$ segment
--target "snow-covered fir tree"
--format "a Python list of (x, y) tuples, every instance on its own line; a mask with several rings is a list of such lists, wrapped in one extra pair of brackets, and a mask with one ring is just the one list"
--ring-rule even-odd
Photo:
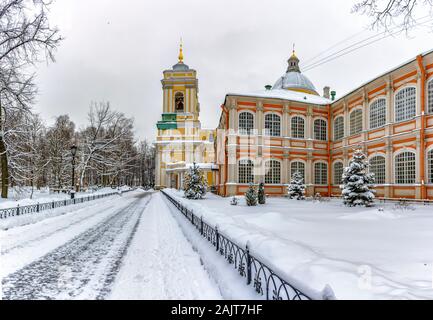
[(245, 199), (248, 206), (256, 206), (258, 201), (258, 196), (257, 191), (255, 187), (251, 182), (246, 193), (245, 194)]
[(264, 188), (264, 184), (263, 182), (259, 184), (258, 193), (258, 203), (261, 204), (265, 204), (266, 202), (266, 198)]
[(202, 171), (196, 163), (194, 163), (185, 174), (184, 183), (184, 196), (188, 199), (202, 199), (206, 193), (207, 189), (207, 182)]
[(356, 150), (352, 158), (349, 163), (349, 166), (345, 168), (342, 177), (343, 184), (341, 187), (344, 204), (348, 206), (355, 206), (360, 205), (371, 206), (374, 201), (375, 195), (374, 197), (375, 190), (371, 189), (372, 185), (374, 182), (374, 174), (367, 172), (369, 165), (365, 154), (360, 150)]
[(293, 173), (292, 178), (290, 184), (288, 188), (288, 194), (291, 199), (296, 198), (297, 200), (301, 200), (305, 199), (305, 183), (304, 185), (302, 174), (298, 171), (297, 171)]

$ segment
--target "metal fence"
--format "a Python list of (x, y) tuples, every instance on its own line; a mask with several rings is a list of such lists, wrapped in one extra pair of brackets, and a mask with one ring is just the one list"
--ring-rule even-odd
[(213, 228), (208, 223), (204, 222), (202, 217), (198, 217), (190, 210), (185, 207), (181, 203), (165, 192), (161, 191), (174, 206), (193, 224), (203, 237), (209, 241), (222, 256), (237, 270), (240, 276), (245, 278), (247, 285), (252, 285), (257, 293), (261, 295), (265, 295), (267, 300), (302, 300), (325, 299), (333, 299), (333, 294), (329, 291), (319, 296), (313, 297), (306, 294), (275, 273), (272, 269), (251, 254), (248, 247), (242, 248), (220, 232), (217, 227)]
[[(0, 209), (0, 219), (5, 219), (9, 217), (18, 216), (28, 214), (37, 213), (46, 210), (53, 209), (65, 206), (82, 203), (89, 201), (95, 200), (114, 195), (118, 194), (118, 192), (109, 192), (111, 193), (92, 195), (71, 199), (60, 200), (43, 203), (37, 203), (32, 205), (20, 206), (9, 208)], [(131, 190), (122, 191), (121, 193), (124, 193), (135, 189), (129, 189)]]

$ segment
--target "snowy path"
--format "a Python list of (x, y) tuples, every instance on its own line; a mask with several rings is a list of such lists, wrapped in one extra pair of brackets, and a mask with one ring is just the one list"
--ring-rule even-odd
[[(2, 281), (3, 299), (100, 299), (105, 297), (118, 271), (120, 262), (127, 249), (137, 227), (141, 215), (150, 198), (147, 193), (134, 193), (134, 195), (98, 206), (86, 214), (86, 210), (76, 215), (72, 213), (66, 216), (54, 218), (21, 228), (16, 228), (22, 232), (26, 230), (26, 234), (17, 235), (14, 229), (2, 236)], [(27, 263), (39, 255), (43, 255), (29, 264)], [(17, 271), (10, 273), (13, 267), (18, 267)]]
[(198, 253), (194, 250), (170, 212), (160, 193), (154, 193), (150, 203), (144, 211), (141, 221), (112, 289), (112, 293), (107, 297), (111, 299), (222, 299), (217, 285), (204, 268)]

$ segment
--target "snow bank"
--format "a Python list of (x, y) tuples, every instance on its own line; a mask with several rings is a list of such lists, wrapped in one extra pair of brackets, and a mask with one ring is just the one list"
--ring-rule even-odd
[(327, 202), (300, 201), (283, 198), (267, 198), (267, 204), (254, 207), (247, 207), (244, 199), (239, 200), (239, 206), (230, 206), (230, 198), (222, 198), (213, 194), (207, 194), (205, 200), (188, 200), (183, 197), (182, 192), (170, 189), (164, 189), (212, 226), (218, 225), (220, 231), (244, 247), (248, 240), (251, 244), (251, 253), (268, 265), (289, 282), (308, 284), (314, 291), (321, 292), (329, 283), (338, 299), (432, 299), (431, 274), (433, 267), (433, 252), (430, 247), (433, 241), (433, 206), (414, 206), (415, 210), (406, 210), (396, 209), (393, 203), (369, 208), (347, 208), (338, 199)]

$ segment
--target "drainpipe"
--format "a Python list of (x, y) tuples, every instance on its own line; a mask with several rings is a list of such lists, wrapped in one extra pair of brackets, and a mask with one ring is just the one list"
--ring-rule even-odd
[(426, 199), (427, 198), (425, 182), (425, 94), (426, 72), (423, 63), (423, 59), (422, 55), (418, 55), (417, 58), (418, 65), (420, 69), (421, 75), (421, 120), (420, 143), (420, 167), (421, 189), (421, 199)]

